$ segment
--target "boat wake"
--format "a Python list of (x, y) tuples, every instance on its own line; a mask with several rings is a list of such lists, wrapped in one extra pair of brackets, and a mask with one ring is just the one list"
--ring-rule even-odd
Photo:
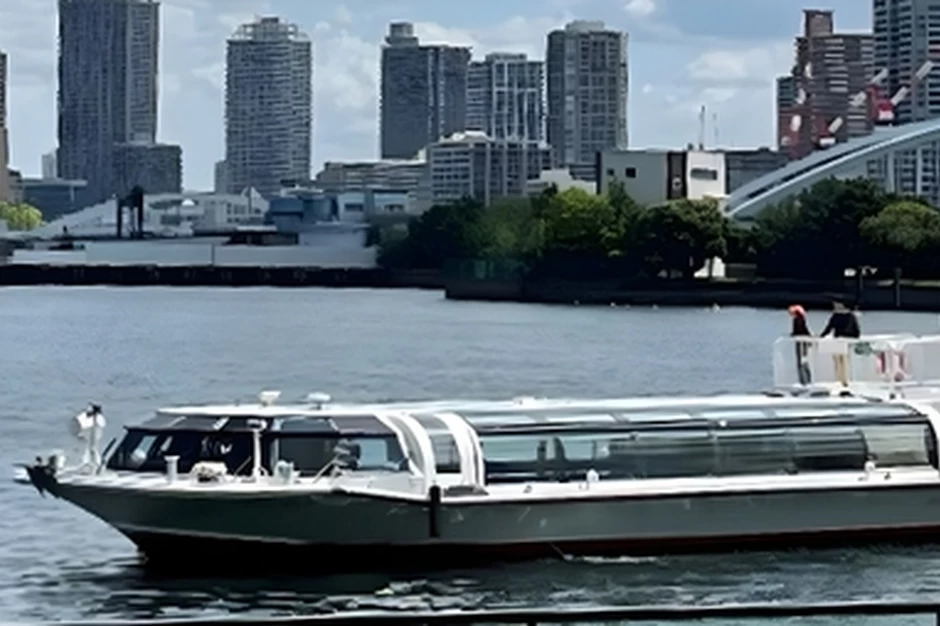
[(613, 557), (591, 556), (580, 556), (564, 554), (561, 556), (565, 562), (574, 563), (579, 563), (591, 565), (618, 565), (641, 564), (648, 564), (657, 562), (662, 560), (658, 557), (649, 556), (645, 557), (635, 557), (625, 556)]

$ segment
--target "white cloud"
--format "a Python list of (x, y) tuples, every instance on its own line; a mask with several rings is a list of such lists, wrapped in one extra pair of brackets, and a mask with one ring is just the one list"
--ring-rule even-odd
[(199, 81), (203, 81), (212, 88), (220, 91), (224, 88), (225, 74), (225, 66), (223, 61), (217, 61), (209, 64), (194, 68), (190, 70), (190, 80), (194, 78)]
[[(643, 124), (637, 125), (630, 141), (637, 140), (643, 145), (674, 148), (697, 140), (699, 133), (699, 113), (702, 106), (707, 107), (706, 142), (711, 147), (717, 137), (723, 147), (755, 147), (759, 145), (773, 145), (773, 77), (789, 68), (792, 56), (792, 47), (784, 42), (748, 47), (725, 41), (724, 45), (712, 45), (695, 53), (684, 65), (684, 75), (664, 76), (662, 81), (653, 81), (652, 89), (647, 98), (637, 101), (630, 115), (642, 107), (649, 116), (644, 115)], [(670, 144), (661, 143), (667, 138)]]
[(172, 38), (184, 41), (193, 41), (201, 38), (197, 23), (195, 10), (192, 7), (166, 3), (162, 8), (161, 15), (161, 30), (165, 37), (167, 33), (172, 33)]
[(273, 13), (268, 3), (252, 3), (252, 11), (238, 9), (231, 0), (227, 0), (229, 4), (226, 7), (226, 11), (217, 15), (215, 20), (225, 29), (226, 37), (243, 25), (251, 22), (263, 14)]
[(748, 82), (770, 82), (776, 76), (786, 71), (792, 62), (792, 46), (784, 41), (745, 49), (710, 49), (703, 52), (688, 64), (686, 68), (690, 78), (701, 81), (721, 83)]
[(446, 43), (471, 47), (475, 57), (480, 58), (489, 52), (515, 52), (526, 53), (530, 58), (543, 59), (545, 54), (546, 38), (549, 31), (563, 26), (572, 17), (568, 14), (558, 18), (544, 17), (528, 17), (516, 15), (492, 26), (477, 30), (454, 28), (431, 22), (415, 22), (415, 31), (423, 43)]
[(414, 22), (415, 34), (423, 44), (447, 44), (461, 46), (473, 46), (478, 45), (474, 36), (467, 31), (457, 28), (451, 28), (432, 22)]
[(350, 10), (344, 5), (340, 4), (333, 10), (333, 16), (335, 21), (341, 24), (347, 25), (352, 23), (354, 19), (354, 16)]
[(656, 5), (654, 0), (629, 0), (624, 7), (624, 9), (630, 16), (641, 18), (649, 16), (656, 11)]
[(378, 87), (379, 57), (379, 48), (377, 42), (368, 42), (343, 30), (332, 35), (318, 47), (314, 62), (314, 91), (318, 108), (323, 107), (335, 108), (342, 111), (358, 113), (364, 111), (373, 111)]

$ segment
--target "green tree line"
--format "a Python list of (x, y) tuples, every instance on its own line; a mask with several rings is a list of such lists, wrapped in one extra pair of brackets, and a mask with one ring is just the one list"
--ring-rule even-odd
[(43, 222), (43, 215), (37, 208), (25, 203), (14, 203), (0, 202), (0, 220), (5, 222), (9, 230), (30, 230), (40, 226)]
[(380, 263), (387, 267), (414, 269), (440, 269), (450, 259), (514, 260), (523, 262), (534, 271), (550, 274), (573, 273), (587, 279), (598, 273), (690, 278), (715, 256), (731, 263), (755, 263), (761, 276), (812, 279), (842, 278), (846, 268), (873, 267), (888, 277), (898, 268), (906, 277), (940, 277), (940, 213), (921, 200), (885, 193), (870, 181), (829, 179), (762, 212), (751, 224), (728, 220), (715, 200), (676, 200), (645, 208), (632, 200), (620, 185), (613, 184), (606, 195), (593, 195), (577, 188), (558, 192), (554, 187), (535, 197), (499, 200), (488, 207), (469, 199), (434, 207), (409, 223), (407, 231), (384, 231), (380, 237)]
[(731, 223), (723, 217), (717, 202), (681, 200), (649, 208), (641, 207), (626, 194), (621, 186), (613, 185), (609, 194), (597, 196), (576, 188), (559, 192), (554, 188), (534, 197), (505, 199), (487, 207), (468, 199), (448, 205), (436, 205), (410, 223), (407, 233), (386, 234), (382, 237), (380, 261), (385, 266), (405, 268), (441, 268), (448, 259), (520, 260), (536, 267), (556, 266), (611, 261), (620, 271), (691, 276), (704, 265), (708, 258), (725, 255)]

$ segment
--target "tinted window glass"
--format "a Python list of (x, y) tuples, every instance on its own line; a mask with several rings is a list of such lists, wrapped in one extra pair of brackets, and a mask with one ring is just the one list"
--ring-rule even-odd
[(425, 415), (413, 416), (426, 430), (431, 440), (436, 462), (437, 471), (443, 473), (460, 473), (460, 458), (455, 439), (449, 429), (443, 421), (437, 417)]
[(109, 469), (154, 472), (164, 472), (166, 468), (166, 456), (178, 456), (178, 472), (189, 473), (195, 464), (202, 461), (219, 462), (225, 463), (229, 474), (250, 474), (252, 446), (250, 433), (243, 433), (173, 431), (159, 433), (130, 431), (108, 462)]
[(623, 448), (625, 460), (630, 459), (631, 474), (636, 477), (645, 478), (664, 478), (711, 475), (715, 473), (715, 448), (713, 436), (708, 431), (685, 431), (678, 430), (670, 432), (651, 432), (641, 431)]
[(877, 465), (897, 467), (908, 466), (929, 465), (931, 456), (928, 446), (932, 439), (929, 429), (923, 425), (912, 424), (910, 425), (877, 425), (863, 426), (861, 430), (866, 440), (870, 457)]
[(793, 462), (793, 447), (787, 431), (783, 429), (769, 429), (767, 430), (719, 430), (716, 437), (717, 453), (716, 474), (721, 475), (770, 474), (794, 473), (796, 468)]
[(338, 461), (345, 469), (352, 471), (400, 471), (404, 469), (402, 452), (397, 440), (393, 437), (371, 437), (349, 438), (325, 437), (292, 437), (279, 438), (277, 442), (278, 458), (294, 463), (295, 469), (304, 477), (318, 474), (334, 461)]
[(800, 426), (788, 430), (794, 446), (793, 459), (796, 471), (814, 471), (863, 470), (868, 456), (868, 448), (861, 429), (850, 426)]
[(918, 466), (927, 467), (938, 464), (934, 434), (926, 422), (919, 424), (906, 423), (909, 417), (904, 422), (867, 425), (802, 424), (787, 428), (778, 426), (735, 428), (729, 420), (729, 427), (681, 428), (676, 425), (660, 430), (639, 429), (631, 432), (512, 434), (484, 433), (481, 437), (488, 482), (509, 482), (535, 480), (564, 480), (582, 478), (593, 468), (603, 478), (663, 478), (750, 475), (773, 475), (830, 471), (862, 471), (868, 458), (883, 467)]

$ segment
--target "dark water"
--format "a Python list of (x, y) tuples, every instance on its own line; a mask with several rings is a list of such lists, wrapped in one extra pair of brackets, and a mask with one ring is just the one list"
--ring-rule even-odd
[[(447, 302), (436, 292), (386, 291), (0, 288), (0, 459), (7, 467), (52, 448), (67, 448), (66, 420), (91, 400), (101, 402), (114, 435), (125, 420), (137, 419), (159, 405), (251, 399), (260, 389), (282, 389), (287, 400), (321, 389), (340, 399), (409, 399), (447, 396), (502, 397), (528, 394), (598, 396), (674, 392), (750, 391), (768, 386), (771, 376), (770, 345), (789, 323), (784, 313), (743, 309), (693, 310), (563, 307)], [(696, 603), (886, 599), (940, 599), (940, 548), (859, 550), (535, 564), (435, 574), (423, 579), (393, 580), (383, 575), (274, 580), (173, 580), (154, 578), (141, 570), (133, 546), (101, 522), (59, 501), (41, 498), (31, 489), (0, 479), (0, 619), (18, 621), (103, 618), (303, 614), (330, 606), (443, 607), (644, 603)], [(939, 327), (936, 315), (870, 314), (862, 316), (864, 331), (933, 331)], [(928, 624), (927, 618), (878, 621), (882, 624)], [(818, 314), (809, 321), (818, 332), (825, 318)]]

